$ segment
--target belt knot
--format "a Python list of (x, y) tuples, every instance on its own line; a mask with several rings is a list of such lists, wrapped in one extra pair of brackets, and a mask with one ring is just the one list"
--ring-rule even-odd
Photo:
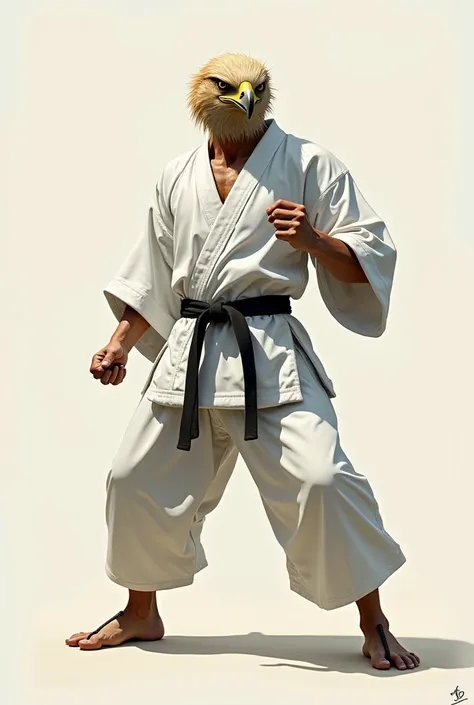
[(223, 302), (216, 302), (209, 305), (209, 310), (210, 322), (221, 323), (225, 322), (229, 320), (229, 315), (223, 306)]
[(269, 295), (226, 302), (216, 302), (212, 303), (186, 298), (181, 301), (181, 317), (197, 319), (189, 348), (183, 407), (178, 445), (178, 449), (190, 451), (191, 441), (199, 437), (199, 395), (198, 386), (199, 368), (206, 330), (208, 324), (229, 322), (237, 342), (242, 363), (245, 393), (245, 428), (244, 441), (258, 439), (257, 409), (258, 411), (256, 370), (252, 339), (246, 317), (292, 313), (289, 296)]

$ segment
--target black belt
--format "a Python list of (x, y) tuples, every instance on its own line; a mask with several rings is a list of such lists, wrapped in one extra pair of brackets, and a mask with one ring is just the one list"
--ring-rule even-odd
[(197, 318), (190, 347), (186, 376), (184, 399), (178, 446), (179, 450), (190, 450), (192, 440), (199, 436), (198, 408), (199, 410), (198, 383), (199, 366), (205, 335), (208, 324), (230, 322), (237, 342), (242, 362), (245, 394), (245, 441), (258, 439), (257, 404), (257, 386), (255, 360), (250, 331), (245, 317), (291, 313), (291, 305), (289, 296), (269, 295), (237, 300), (233, 302), (208, 304), (199, 300), (183, 299), (181, 303), (181, 316), (187, 318)]

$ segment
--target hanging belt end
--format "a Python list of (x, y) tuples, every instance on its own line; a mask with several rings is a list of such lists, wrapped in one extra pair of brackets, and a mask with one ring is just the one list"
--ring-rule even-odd
[(253, 432), (251, 433), (246, 433), (244, 436), (244, 440), (247, 441), (257, 440), (258, 438), (258, 434), (257, 432)]
[(178, 442), (177, 447), (178, 450), (186, 451), (190, 451), (191, 447), (191, 444), (189, 443), (182, 442)]

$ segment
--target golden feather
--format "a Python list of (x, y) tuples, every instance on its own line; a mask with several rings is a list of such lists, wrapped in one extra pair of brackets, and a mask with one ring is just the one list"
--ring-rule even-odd
[[(211, 59), (192, 77), (189, 88), (188, 103), (194, 122), (209, 132), (211, 138), (222, 141), (238, 141), (255, 137), (264, 131), (266, 117), (271, 109), (273, 97), (270, 74), (265, 64), (247, 55), (227, 53)], [(228, 102), (222, 102), (222, 92), (218, 86), (218, 81), (222, 81), (236, 91), (242, 83), (249, 82), (254, 90), (265, 83), (250, 119), (244, 112)]]

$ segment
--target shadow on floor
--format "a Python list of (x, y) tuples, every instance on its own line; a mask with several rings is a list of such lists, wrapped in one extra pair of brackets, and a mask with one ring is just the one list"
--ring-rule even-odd
[[(124, 644), (122, 648), (134, 647), (149, 652), (160, 654), (208, 656), (233, 654), (250, 655), (271, 659), (277, 659), (278, 663), (262, 663), (261, 666), (267, 668), (292, 668), (322, 672), (361, 673), (378, 677), (390, 677), (400, 673), (394, 669), (383, 672), (372, 668), (369, 661), (361, 654), (362, 639), (354, 636), (270, 635), (259, 633), (212, 636), (184, 636), (172, 635), (159, 642)], [(448, 669), (469, 668), (474, 666), (474, 644), (455, 640), (409, 637), (401, 637), (400, 641), (407, 649), (416, 653), (421, 657), (422, 663), (420, 667), (409, 672), (414, 673), (431, 669)]]

